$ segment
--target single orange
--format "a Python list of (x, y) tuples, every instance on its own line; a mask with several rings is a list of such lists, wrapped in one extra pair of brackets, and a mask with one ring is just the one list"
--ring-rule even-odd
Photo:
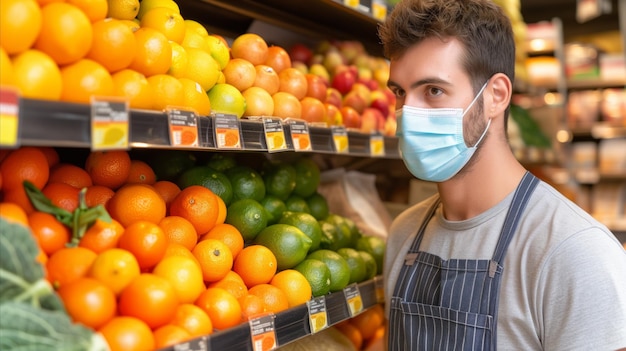
[(52, 202), (52, 204), (65, 210), (71, 213), (78, 207), (79, 203), (79, 197), (80, 189), (74, 187), (68, 184), (64, 183), (49, 183), (42, 189), (42, 193)]
[(90, 250), (82, 247), (64, 247), (64, 248), (57, 250), (54, 254), (50, 255), (46, 267), (48, 278), (55, 288), (63, 287), (62, 286), (87, 275), (87, 273), (93, 262), (97, 256), (97, 254)]
[(126, 227), (124, 232), (119, 239), (118, 247), (130, 251), (136, 258), (141, 269), (149, 269), (155, 266), (164, 256), (167, 246), (167, 240), (161, 228), (157, 225), (151, 222), (139, 220)]
[(155, 348), (158, 349), (170, 347), (184, 342), (191, 339), (191, 334), (186, 330), (182, 327), (175, 325), (171, 324), (167, 324), (158, 328), (153, 331), (153, 335), (155, 340)]
[(129, 316), (138, 318), (145, 322), (150, 328), (155, 329), (170, 322), (175, 315), (177, 307), (179, 303), (175, 291), (170, 282), (166, 279), (150, 273), (143, 273), (134, 279), (121, 293), (118, 300), (119, 314), (125, 316)]
[(22, 207), (17, 204), (9, 202), (0, 202), (0, 217), (10, 223), (19, 224), (28, 227), (29, 225), (28, 215), (27, 214)]
[(133, 223), (139, 221), (147, 221), (156, 224), (160, 222), (165, 216), (166, 212), (166, 207), (165, 202), (152, 186), (143, 184), (127, 184), (116, 191), (115, 195), (111, 198), (107, 204), (107, 208), (112, 218), (117, 219), (125, 228)]
[[(314, 97), (324, 102), (326, 98), (327, 94), (327, 85), (324, 81), (322, 77), (312, 73), (306, 73), (305, 76), (307, 80), (307, 91), (306, 96)], [(338, 110), (339, 107), (336, 106)]]
[(234, 262), (233, 269), (243, 280), (248, 288), (264, 283), (269, 283), (276, 272), (277, 268), (277, 261), (275, 255), (267, 247), (260, 245), (250, 245), (241, 250)]
[(42, 24), (42, 16), (40, 7), (36, 1), (32, 0), (3, 0), (0, 4), (0, 44), (5, 51), (10, 55), (18, 54), (30, 48), (34, 43), (40, 32)]
[(160, 261), (153, 269), (152, 273), (156, 275), (164, 278), (170, 282), (176, 294), (179, 303), (193, 303), (205, 289), (202, 272), (196, 261), (190, 258), (179, 256), (171, 256)]
[(153, 170), (150, 165), (143, 161), (139, 160), (131, 160), (130, 171), (129, 175), (125, 183), (132, 184), (144, 184), (153, 185), (156, 181), (156, 176)]
[(176, 243), (171, 243), (171, 242), (167, 244), (167, 245), (165, 253), (162, 259), (164, 259), (171, 256), (177, 256), (186, 257), (192, 259), (200, 268), (200, 265), (198, 261), (191, 251), (184, 246), (180, 244)]
[(88, 276), (101, 282), (107, 286), (117, 297), (136, 277), (140, 275), (140, 268), (138, 262), (131, 252), (118, 248), (111, 248), (103, 251), (95, 258), (88, 272)]
[(184, 92), (182, 83), (176, 78), (167, 74), (156, 74), (146, 78), (152, 90), (154, 99), (152, 108), (156, 110), (164, 110), (169, 107), (183, 106)]
[(51, 147), (38, 147), (38, 149), (42, 151), (46, 157), (47, 158), (49, 167), (51, 168), (55, 166), (59, 163), (60, 163), (60, 157), (57, 150), (55, 148)]
[(292, 94), (299, 100), (305, 97), (308, 89), (308, 85), (306, 77), (301, 71), (295, 68), (291, 67), (285, 69), (278, 73), (279, 77), (280, 84), (279, 91), (287, 92)]
[(182, 84), (183, 90), (183, 97), (182, 106), (183, 106), (192, 110), (197, 114), (201, 116), (208, 116), (211, 111), (210, 107), (211, 105), (208, 96), (199, 83), (188, 78), (179, 78), (180, 83)]
[(191, 303), (185, 304), (183, 303), (178, 306), (174, 317), (170, 323), (184, 328), (192, 337), (196, 337), (208, 335), (213, 332), (213, 325), (207, 313), (199, 307)]
[(384, 311), (383, 307), (379, 304), (375, 304), (375, 305), (350, 319), (350, 323), (356, 327), (360, 332), (364, 340), (372, 338), (376, 334), (377, 330), (384, 322)]
[(247, 294), (238, 300), (240, 304), (242, 311), (242, 321), (247, 321), (267, 312), (265, 305), (263, 301), (258, 295)]
[(59, 100), (62, 93), (62, 79), (59, 67), (50, 56), (39, 50), (29, 49), (13, 57), (11, 62), (13, 67), (13, 77), (15, 86), (18, 88), (22, 97), (49, 100)]
[(207, 288), (198, 298), (194, 303), (206, 312), (211, 320), (214, 328), (219, 330), (223, 330), (234, 326), (240, 323), (241, 319), (241, 308), (236, 298), (225, 290), (220, 288)]
[(85, 194), (85, 202), (88, 207), (94, 207), (100, 204), (105, 206), (115, 193), (112, 189), (101, 185), (94, 185), (87, 187), (87, 190)]
[(272, 67), (265, 65), (258, 65), (254, 67), (256, 71), (255, 80), (253, 85), (264, 89), (271, 95), (272, 95), (279, 91), (280, 83), (279, 79), (278, 74)]
[(141, 350), (151, 350), (155, 348), (155, 340), (151, 329), (146, 323), (139, 319), (134, 317), (120, 316), (116, 316), (97, 331), (105, 338), (108, 345), (112, 351)]
[(207, 239), (197, 243), (192, 252), (198, 261), (202, 270), (204, 282), (213, 282), (224, 278), (233, 265), (233, 257), (227, 245), (218, 240), (212, 239)]
[(40, 34), (34, 44), (34, 48), (42, 51), (50, 56), (57, 64), (62, 65), (70, 64), (77, 61), (85, 56), (91, 48), (92, 40), (92, 28), (91, 23), (87, 15), (76, 6), (66, 3), (52, 3), (45, 6), (41, 9), (42, 17), (42, 25)]
[(274, 102), (274, 116), (282, 118), (301, 118), (301, 109), (302, 111), (300, 100), (290, 93), (282, 91), (280, 91), (272, 95)]
[(118, 20), (111, 18), (103, 19), (93, 23), (93, 39), (91, 48), (86, 57), (99, 63), (110, 72), (113, 73), (128, 67), (134, 59), (136, 50), (136, 40), (132, 30), (125, 24)]
[(235, 259), (244, 247), (244, 241), (243, 237), (239, 231), (235, 226), (226, 223), (222, 223), (217, 225), (207, 233), (200, 237), (199, 241), (210, 239), (215, 239), (221, 241), (228, 246), (232, 254), (234, 259)]
[(93, 184), (105, 186), (115, 190), (124, 184), (130, 172), (131, 159), (127, 151), (122, 151), (117, 150), (113, 151), (92, 151), (88, 156), (85, 163), (85, 168), (92, 178)]
[(140, 26), (143, 28), (152, 28), (163, 34), (169, 40), (180, 44), (183, 40), (185, 35), (186, 27), (183, 17), (181, 16), (179, 12), (173, 9), (165, 7), (157, 7), (148, 11), (141, 16)]
[(153, 95), (152, 88), (143, 74), (130, 69), (124, 69), (112, 74), (112, 78), (114, 86), (114, 95), (128, 98), (130, 108), (141, 109), (151, 109), (153, 106)]
[(286, 296), (290, 308), (305, 303), (311, 299), (312, 293), (311, 285), (303, 274), (294, 269), (287, 269), (277, 273), (270, 282), (270, 284), (282, 290)]
[(45, 155), (40, 149), (33, 147), (22, 147), (11, 152), (0, 164), (0, 171), (3, 176), (3, 190), (5, 191), (14, 189), (19, 187), (23, 187), (23, 181), (27, 180), (33, 183), (37, 188), (41, 189), (48, 182), (49, 176), (49, 169), (48, 162)]
[(72, 186), (79, 189), (92, 186), (92, 182), (91, 178), (89, 174), (86, 170), (73, 164), (65, 163), (61, 163), (51, 168), (48, 182), (53, 183), (53, 182), (64, 183)]
[(271, 95), (265, 90), (263, 88), (252, 86), (243, 91), (242, 94), (246, 102), (246, 108), (244, 112), (243, 116), (273, 116), (274, 112), (274, 101)]
[(101, 327), (115, 316), (117, 304), (114, 293), (103, 283), (93, 278), (83, 277), (62, 286), (57, 291), (64, 305), (67, 312), (73, 321), (95, 329)]
[(268, 49), (268, 54), (265, 63), (265, 65), (272, 67), (278, 74), (285, 69), (292, 67), (290, 57), (287, 51), (283, 47), (275, 45), (271, 45)]
[(265, 64), (268, 56), (268, 46), (265, 40), (257, 34), (253, 33), (244, 33), (235, 38), (231, 46), (231, 56), (234, 58), (242, 58), (247, 60), (254, 65)]
[(243, 280), (239, 274), (238, 274), (232, 270), (228, 272), (221, 280), (225, 281), (230, 280), (237, 282), (241, 284), (245, 284)]
[(242, 58), (231, 58), (226, 65), (222, 72), (224, 75), (226, 83), (232, 85), (242, 92), (254, 84), (256, 76), (256, 67), (249, 61)]
[(109, 96), (113, 95), (113, 81), (109, 72), (99, 63), (90, 59), (81, 59), (73, 63), (62, 67), (61, 74), (63, 87), (61, 97), (62, 101), (81, 103), (91, 103), (91, 96)]
[(117, 247), (120, 238), (124, 231), (124, 227), (117, 221), (112, 218), (110, 223), (100, 219), (96, 219), (96, 221), (89, 227), (80, 240), (78, 245), (89, 249), (98, 254), (102, 253), (103, 251)]
[(147, 77), (157, 74), (164, 74), (169, 70), (172, 58), (171, 47), (166, 36), (154, 29), (141, 27), (134, 34), (136, 41), (136, 52), (133, 60), (129, 67), (130, 68), (143, 74)]
[(3, 190), (3, 196), (2, 201), (14, 204), (20, 207), (27, 215), (36, 211), (27, 194), (23, 186), (18, 188), (6, 190)]
[(183, 189), (172, 201), (170, 205), (170, 215), (175, 215), (183, 217), (191, 222), (194, 226), (198, 235), (205, 234), (214, 227), (219, 213), (219, 204), (217, 200), (217, 196), (209, 189), (199, 185), (193, 185)]
[(360, 350), (363, 344), (363, 338), (360, 332), (357, 327), (350, 323), (349, 320), (345, 320), (335, 325), (335, 326), (341, 333), (347, 337), (357, 350)]
[(215, 225), (223, 224), (225, 221), (227, 214), (227, 207), (223, 199), (219, 196), (217, 196), (218, 206), (218, 210), (219, 210)]
[(244, 296), (248, 294), (248, 289), (244, 283), (233, 280), (226, 279), (221, 279), (221, 280), (207, 284), (207, 288), (221, 288), (225, 290), (235, 297), (238, 300)]
[(248, 294), (254, 295), (260, 297), (263, 302), (267, 312), (277, 313), (285, 310), (289, 308), (289, 305), (287, 296), (283, 291), (276, 287), (272, 285), (263, 283), (264, 284), (259, 284), (252, 287), (248, 290)]
[(301, 106), (301, 118), (310, 123), (318, 123), (327, 122), (327, 111), (326, 107), (323, 102), (314, 97), (306, 96), (300, 100)]
[(179, 216), (165, 216), (158, 224), (164, 232), (167, 239), (168, 243), (178, 243), (190, 250), (194, 248), (198, 240), (198, 236), (194, 227), (187, 219)]
[(86, 14), (91, 22), (94, 22), (107, 18), (108, 4), (107, 0), (67, 0), (67, 3), (71, 4), (77, 7)]
[(172, 201), (181, 191), (180, 187), (173, 182), (165, 180), (161, 180), (156, 182), (153, 186), (154, 188), (164, 200), (168, 209)]
[(62, 248), (68, 243), (72, 235), (69, 228), (57, 220), (55, 216), (45, 212), (35, 211), (28, 216), (28, 223), (32, 233), (35, 237), (39, 246), (48, 256)]

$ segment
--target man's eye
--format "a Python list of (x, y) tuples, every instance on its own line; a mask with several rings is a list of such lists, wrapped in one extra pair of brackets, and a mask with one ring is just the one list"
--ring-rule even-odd
[(392, 91), (397, 98), (401, 98), (405, 96), (406, 94), (406, 92), (404, 90), (400, 89), (393, 89)]
[(443, 92), (443, 90), (439, 88), (435, 87), (429, 87), (427, 90), (428, 95), (433, 96), (437, 96), (442, 94)]

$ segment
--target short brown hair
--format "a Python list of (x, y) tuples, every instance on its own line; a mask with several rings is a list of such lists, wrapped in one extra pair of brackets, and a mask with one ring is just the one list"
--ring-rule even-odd
[(379, 29), (379, 36), (382, 41), (385, 56), (391, 60), (404, 54), (408, 48), (427, 38), (436, 37), (443, 39), (454, 38), (460, 41), (465, 48), (465, 55), (462, 60), (462, 64), (472, 83), (475, 94), (491, 76), (497, 73), (505, 73), (513, 83), (515, 64), (515, 47), (513, 33), (509, 19), (500, 8), (490, 0), (403, 0), (398, 3)]

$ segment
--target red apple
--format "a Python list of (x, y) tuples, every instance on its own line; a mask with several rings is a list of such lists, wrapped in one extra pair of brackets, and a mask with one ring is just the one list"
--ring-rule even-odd
[(342, 107), (342, 96), (340, 92), (336, 89), (331, 87), (328, 87), (326, 91), (326, 97), (324, 100), (324, 102), (332, 104), (338, 107)]
[(340, 108), (340, 110), (343, 119), (343, 123), (346, 128), (350, 128), (361, 129), (361, 117), (359, 113), (353, 108), (349, 106), (344, 106)]
[(366, 107), (368, 107), (367, 101), (365, 99), (359, 92), (355, 90), (351, 90), (343, 97), (342, 104), (344, 106), (349, 106), (355, 109), (359, 114), (363, 112)]
[(377, 131), (381, 131), (384, 127), (385, 119), (384, 115), (377, 109), (371, 108), (366, 108), (361, 115), (361, 126), (360, 130), (364, 133), (373, 133)]
[(380, 90), (375, 90), (371, 92), (371, 99), (369, 107), (375, 108), (379, 110), (385, 116), (389, 115), (390, 106), (387, 95)]
[(290, 47), (288, 52), (290, 57), (292, 61), (296, 61), (308, 64), (311, 59), (313, 55), (313, 51), (307, 46), (301, 43), (297, 43)]
[(332, 78), (331, 82), (331, 86), (339, 91), (343, 95), (347, 94), (352, 88), (352, 87), (356, 81), (356, 75), (349, 70), (342, 70), (336, 73)]
[(307, 89), (306, 96), (313, 97), (321, 101), (325, 101), (326, 95), (327, 87), (322, 78), (314, 74), (308, 73), (305, 76), (307, 80)]
[(371, 101), (371, 91), (366, 85), (362, 83), (356, 82), (352, 87), (351, 91), (356, 91), (365, 101), (367, 105), (369, 105)]
[(320, 77), (327, 86), (330, 85), (330, 75), (329, 73), (323, 65), (319, 63), (314, 63), (316, 64), (312, 64), (309, 68), (309, 72), (316, 75)]
[(343, 118), (341, 113), (339, 107), (329, 103), (325, 103), (326, 111), (327, 112), (326, 117), (326, 122), (330, 125), (343, 125)]

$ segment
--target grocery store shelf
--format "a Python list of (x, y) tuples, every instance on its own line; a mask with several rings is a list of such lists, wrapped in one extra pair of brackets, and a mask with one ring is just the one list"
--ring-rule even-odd
[[(19, 109), (21, 145), (37, 146), (70, 147), (91, 148), (91, 110), (89, 105), (29, 99), (21, 99)], [(131, 110), (129, 114), (130, 134), (129, 140), (131, 148), (171, 148), (167, 115), (162, 112), (143, 110)], [(242, 151), (268, 151), (262, 120), (240, 119), (242, 143)], [(327, 127), (311, 127), (309, 129), (312, 150), (304, 152), (335, 154), (332, 130)], [(191, 150), (204, 151), (217, 149), (214, 136), (214, 117), (198, 116), (199, 146)], [(370, 146), (371, 135), (348, 130), (348, 152), (344, 155), (353, 156), (371, 157)], [(375, 157), (394, 159), (400, 159), (396, 137), (384, 137), (384, 155)], [(289, 124), (283, 123), (287, 148), (283, 151), (295, 151), (290, 133)]]
[[(217, 332), (207, 336), (198, 338), (170, 347), (161, 349), (161, 351), (200, 350), (253, 351), (250, 323), (243, 323), (237, 326)], [(279, 313), (275, 314), (274, 323), (277, 342), (279, 347), (312, 334), (309, 319), (309, 312), (306, 303)], [(351, 317), (345, 293), (344, 291), (338, 291), (324, 296), (326, 306), (328, 326), (336, 324)], [(358, 284), (359, 290), (363, 305), (363, 310), (371, 307), (380, 302), (376, 290), (381, 286), (375, 282), (380, 281), (381, 277)]]

